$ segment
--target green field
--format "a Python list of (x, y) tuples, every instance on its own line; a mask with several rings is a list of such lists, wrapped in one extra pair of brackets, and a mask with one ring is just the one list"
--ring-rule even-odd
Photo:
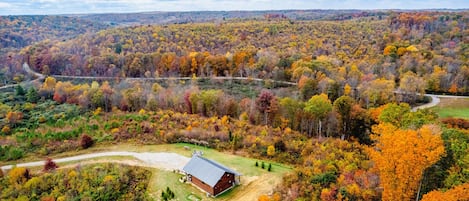
[(440, 104), (439, 104), (431, 110), (435, 111), (441, 118), (451, 117), (456, 118), (462, 118), (469, 119), (469, 99), (440, 98)]
[[(188, 183), (182, 183), (178, 180), (184, 175), (170, 171), (167, 171), (154, 168), (148, 168), (153, 173), (148, 190), (148, 194), (156, 200), (161, 196), (161, 190), (165, 190), (168, 186), (175, 194), (177, 200), (198, 200), (196, 198), (204, 200), (256, 200), (262, 194), (267, 194), (271, 192), (273, 188), (280, 184), (284, 175), (294, 170), (291, 167), (281, 164), (265, 160), (260, 160), (234, 155), (229, 152), (220, 152), (209, 148), (183, 143), (176, 144), (152, 145), (136, 145), (132, 144), (106, 145), (96, 146), (85, 150), (66, 152), (48, 156), (51, 158), (59, 158), (96, 152), (115, 151), (154, 152), (173, 152), (190, 158), (194, 150), (202, 151), (204, 157), (214, 160), (242, 174), (241, 179), (241, 185), (215, 198), (210, 198), (206, 197), (205, 193)], [(131, 157), (125, 157), (117, 156), (115, 157), (102, 157), (74, 162), (60, 163), (59, 167), (73, 167), (74, 164), (81, 163), (98, 163), (118, 161), (137, 161)], [(37, 160), (37, 156), (30, 156), (21, 160), (12, 163), (23, 161), (33, 161)], [(270, 172), (266, 170), (270, 162), (273, 166)], [(34, 167), (32, 171), (40, 171), (43, 167)], [(260, 168), (262, 161), (265, 165), (265, 169)], [(254, 166), (257, 160), (259, 167)]]
[[(253, 159), (220, 152), (207, 148), (190, 144), (180, 143), (179, 144), (163, 145), (150, 146), (140, 147), (138, 151), (142, 151), (146, 147), (154, 151), (160, 151), (173, 152), (190, 157), (193, 150), (199, 150), (203, 152), (203, 156), (221, 163), (237, 171), (242, 174), (241, 179), (241, 185), (232, 190), (225, 193), (219, 196), (215, 199), (206, 197), (205, 193), (194, 187), (191, 184), (178, 182), (182, 175), (173, 172), (154, 169), (149, 191), (152, 196), (157, 196), (161, 194), (160, 190), (165, 189), (168, 187), (175, 192), (178, 200), (192, 200), (188, 198), (201, 198), (204, 200), (250, 200), (257, 197), (263, 193), (267, 193), (279, 183), (285, 174), (292, 171), (292, 168), (284, 165), (272, 162), (272, 171), (268, 173), (267, 167), (270, 162), (264, 161), (266, 165), (265, 169), (260, 168), (261, 160)], [(254, 165), (257, 160), (259, 163), (259, 168)], [(189, 147), (189, 150), (184, 147)]]

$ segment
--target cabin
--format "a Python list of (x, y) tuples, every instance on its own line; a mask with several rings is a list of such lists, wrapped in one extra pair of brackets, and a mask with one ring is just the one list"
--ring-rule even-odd
[(192, 183), (198, 187), (212, 196), (216, 196), (234, 187), (239, 183), (239, 179), (241, 175), (237, 172), (214, 161), (203, 157), (199, 155), (194, 155), (188, 163), (183, 167), (183, 171), (185, 172), (187, 181)]

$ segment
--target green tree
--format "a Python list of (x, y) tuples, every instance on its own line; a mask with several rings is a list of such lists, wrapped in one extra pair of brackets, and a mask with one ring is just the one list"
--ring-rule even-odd
[(350, 123), (351, 115), (352, 108), (355, 102), (351, 97), (347, 96), (342, 96), (340, 97), (334, 101), (333, 105), (334, 109), (340, 116), (340, 120), (342, 124), (343, 131), (342, 138), (348, 137), (349, 133), (349, 129), (348, 128)]
[(318, 128), (318, 136), (321, 137), (322, 131), (322, 120), (326, 117), (328, 113), (332, 111), (332, 106), (331, 102), (328, 98), (327, 95), (322, 93), (323, 94), (313, 96), (313, 97), (306, 102), (304, 110), (305, 110), (305, 112), (309, 113), (317, 120), (319, 125)]
[(16, 91), (16, 95), (19, 96), (24, 96), (25, 95), (25, 91), (23, 87), (22, 86), (18, 84), (15, 89)]
[(410, 112), (411, 110), (410, 106), (406, 103), (402, 103), (398, 104), (394, 103), (390, 103), (383, 106), (384, 107), (381, 113), (378, 117), (378, 120), (381, 122), (390, 123), (399, 128), (402, 124), (402, 119), (404, 115), (405, 114)]
[(37, 91), (34, 87), (30, 87), (27, 92), (26, 95), (26, 99), (28, 102), (35, 103), (39, 100), (39, 95)]

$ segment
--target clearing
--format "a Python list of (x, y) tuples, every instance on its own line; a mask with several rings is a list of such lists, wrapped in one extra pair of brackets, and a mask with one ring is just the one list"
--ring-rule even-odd
[(436, 112), (442, 118), (448, 117), (461, 118), (469, 119), (469, 98), (450, 98), (440, 97), (440, 102), (437, 106), (432, 108), (432, 110)]
[[(182, 143), (176, 144), (154, 145), (142, 145), (124, 144), (93, 147), (89, 149), (73, 152), (68, 152), (50, 156), (57, 163), (62, 167), (73, 167), (73, 165), (95, 163), (119, 163), (150, 168), (153, 173), (148, 190), (149, 195), (156, 198), (161, 195), (161, 191), (169, 187), (176, 195), (177, 200), (256, 200), (261, 194), (270, 194), (275, 187), (280, 184), (284, 175), (292, 171), (292, 168), (278, 163), (248, 158), (221, 152), (208, 148), (190, 144)], [(215, 198), (206, 197), (205, 193), (188, 183), (182, 183), (178, 180), (183, 176), (173, 170), (182, 168), (189, 160), (194, 150), (202, 151), (204, 157), (217, 161), (241, 173), (241, 185)], [(25, 163), (17, 166), (35, 166), (39, 168), (45, 162), (39, 161)], [(272, 166), (272, 171), (268, 173), (267, 168), (270, 162)], [(3, 169), (10, 169), (11, 165), (1, 167)], [(262, 161), (265, 165), (265, 169), (260, 168)], [(257, 160), (259, 167), (254, 166)]]

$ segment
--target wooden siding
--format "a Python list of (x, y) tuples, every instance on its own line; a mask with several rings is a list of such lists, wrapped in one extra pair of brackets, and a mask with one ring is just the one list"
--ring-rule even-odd
[(193, 183), (205, 191), (211, 194), (212, 195), (214, 195), (214, 189), (207, 184), (195, 177), (191, 175), (191, 182)]
[(205, 191), (214, 196), (215, 196), (229, 188), (230, 188), (235, 185), (235, 176), (234, 174), (225, 172), (225, 173), (222, 177), (213, 188), (196, 177), (190, 174), (191, 182), (194, 184)]
[(232, 187), (235, 183), (235, 178), (234, 174), (229, 173), (225, 172), (225, 174), (220, 179), (215, 186), (214, 189), (215, 194), (212, 195), (216, 195), (226, 190), (227, 189)]

